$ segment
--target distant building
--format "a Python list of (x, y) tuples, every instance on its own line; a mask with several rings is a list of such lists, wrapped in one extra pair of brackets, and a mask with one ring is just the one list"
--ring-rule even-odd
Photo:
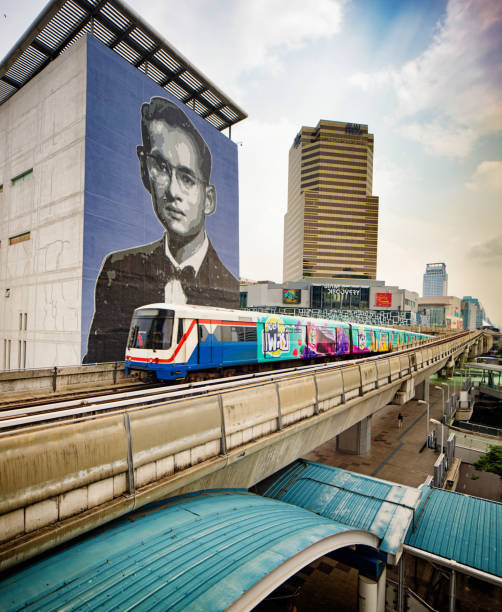
[(424, 297), (418, 299), (418, 309), (417, 316), (418, 322), (422, 325), (429, 326), (445, 327), (453, 329), (463, 329), (463, 322), (461, 302), (460, 298), (452, 296), (434, 296), (432, 297)]
[(470, 309), (475, 313), (475, 323), (474, 327), (469, 327), (469, 329), (480, 329), (484, 324), (489, 322), (484, 309), (482, 305), (477, 298), (470, 296), (465, 296), (461, 299), (466, 303), (466, 310), (468, 305), (470, 305)]
[(430, 263), (426, 265), (426, 271), (423, 277), (423, 297), (431, 297), (448, 296), (448, 276), (446, 272), (446, 263)]
[(478, 305), (474, 302), (473, 298), (467, 299), (469, 298), (463, 297), (461, 305), (462, 311), (463, 325), (464, 329), (471, 330), (475, 330), (477, 327), (477, 323), (479, 311)]
[(372, 195), (374, 136), (368, 133), (368, 125), (321, 120), (316, 127), (302, 127), (289, 152), (288, 205), (284, 223), (284, 255), (283, 278), (285, 282), (299, 280), (303, 278), (376, 279), (378, 220), (378, 198)]
[(379, 324), (390, 324), (403, 325), (415, 323), (418, 301), (418, 293), (392, 286), (386, 286), (384, 281), (372, 280), (338, 279), (304, 279), (280, 284), (267, 282), (248, 284), (241, 283), (241, 308), (250, 308), (287, 314), (340, 319)]

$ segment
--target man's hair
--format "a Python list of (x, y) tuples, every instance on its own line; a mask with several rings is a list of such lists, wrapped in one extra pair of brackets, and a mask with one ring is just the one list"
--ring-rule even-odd
[(141, 126), (143, 145), (146, 151), (151, 150), (149, 123), (153, 120), (162, 120), (171, 126), (185, 130), (193, 139), (199, 152), (201, 159), (202, 178), (209, 184), (212, 163), (210, 150), (197, 129), (181, 109), (177, 105), (165, 98), (159, 97), (152, 97), (149, 103), (144, 103), (141, 108)]

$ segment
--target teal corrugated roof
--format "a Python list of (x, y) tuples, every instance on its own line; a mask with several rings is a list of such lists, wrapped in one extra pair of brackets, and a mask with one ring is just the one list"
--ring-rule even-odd
[(405, 543), (414, 547), (497, 576), (502, 577), (502, 504), (466, 495), (460, 493), (427, 487), (423, 487), (421, 500), (414, 529), (410, 527)]
[(133, 607), (138, 610), (158, 609), (211, 611), (225, 609), (264, 577), (296, 554), (326, 538), (352, 529), (292, 505), (234, 490), (195, 494), (156, 504), (109, 524), (106, 529), (95, 531), (58, 550), (48, 553), (0, 581), (0, 608), (3, 612), (10, 610), (113, 609), (124, 610)]
[(380, 550), (389, 554), (396, 555), (403, 544), (409, 526), (413, 519), (414, 511), (418, 504), (420, 493), (418, 489), (388, 482), (371, 477), (324, 465), (303, 460), (297, 461), (270, 486), (264, 495), (307, 509), (320, 515), (353, 528), (369, 531), (381, 540)]

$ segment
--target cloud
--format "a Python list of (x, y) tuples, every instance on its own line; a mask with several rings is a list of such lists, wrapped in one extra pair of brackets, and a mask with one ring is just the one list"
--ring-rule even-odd
[(502, 235), (500, 235), (483, 243), (474, 245), (469, 249), (468, 254), (471, 258), (482, 261), (484, 264), (492, 266), (500, 266), (502, 263)]
[(410, 138), (422, 144), (426, 152), (433, 155), (455, 157), (465, 157), (470, 151), (476, 139), (476, 133), (474, 129), (456, 124), (455, 122), (449, 121), (443, 123), (439, 121), (434, 121), (427, 123), (421, 123), (415, 122), (403, 128), (404, 133)]
[(466, 185), (470, 190), (478, 192), (492, 192), (502, 194), (502, 161), (483, 161), (477, 168), (471, 180)]
[(167, 27), (162, 29), (167, 39), (175, 45), (183, 48), (183, 53), (215, 82), (220, 83), (223, 89), (229, 88), (235, 92), (238, 88), (238, 80), (251, 70), (259, 68), (274, 73), (283, 69), (283, 57), (291, 50), (300, 48), (315, 40), (333, 37), (340, 30), (346, 0), (318, 0), (314, 3), (308, 3), (303, 0), (219, 0), (217, 4), (206, 0), (192, 0), (180, 7), (178, 0), (158, 0), (141, 4), (141, 12), (150, 23), (173, 24), (172, 28)]
[(502, 4), (499, 0), (449, 0), (444, 20), (439, 23), (433, 40), (424, 52), (398, 69), (389, 69), (375, 73), (356, 73), (350, 83), (366, 91), (387, 86), (394, 91), (396, 98), (396, 117), (403, 122), (415, 119), (407, 131), (408, 137), (422, 143), (428, 152), (435, 155), (452, 156), (465, 156), (471, 151), (474, 143), (483, 134), (502, 130), (502, 115), (500, 102), (502, 94)]

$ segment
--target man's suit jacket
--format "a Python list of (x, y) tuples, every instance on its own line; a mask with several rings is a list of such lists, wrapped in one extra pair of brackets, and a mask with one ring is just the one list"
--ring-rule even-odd
[[(145, 304), (165, 302), (164, 294), (165, 286), (174, 276), (172, 264), (165, 254), (164, 237), (152, 243), (112, 253), (105, 258), (95, 286), (95, 310), (88, 338), (87, 352), (82, 363), (91, 363), (123, 360), (132, 316), (135, 309)], [(187, 303), (192, 304), (233, 308), (239, 308), (239, 282), (222, 263), (209, 240), (208, 250), (195, 279), (195, 285), (186, 289)]]

